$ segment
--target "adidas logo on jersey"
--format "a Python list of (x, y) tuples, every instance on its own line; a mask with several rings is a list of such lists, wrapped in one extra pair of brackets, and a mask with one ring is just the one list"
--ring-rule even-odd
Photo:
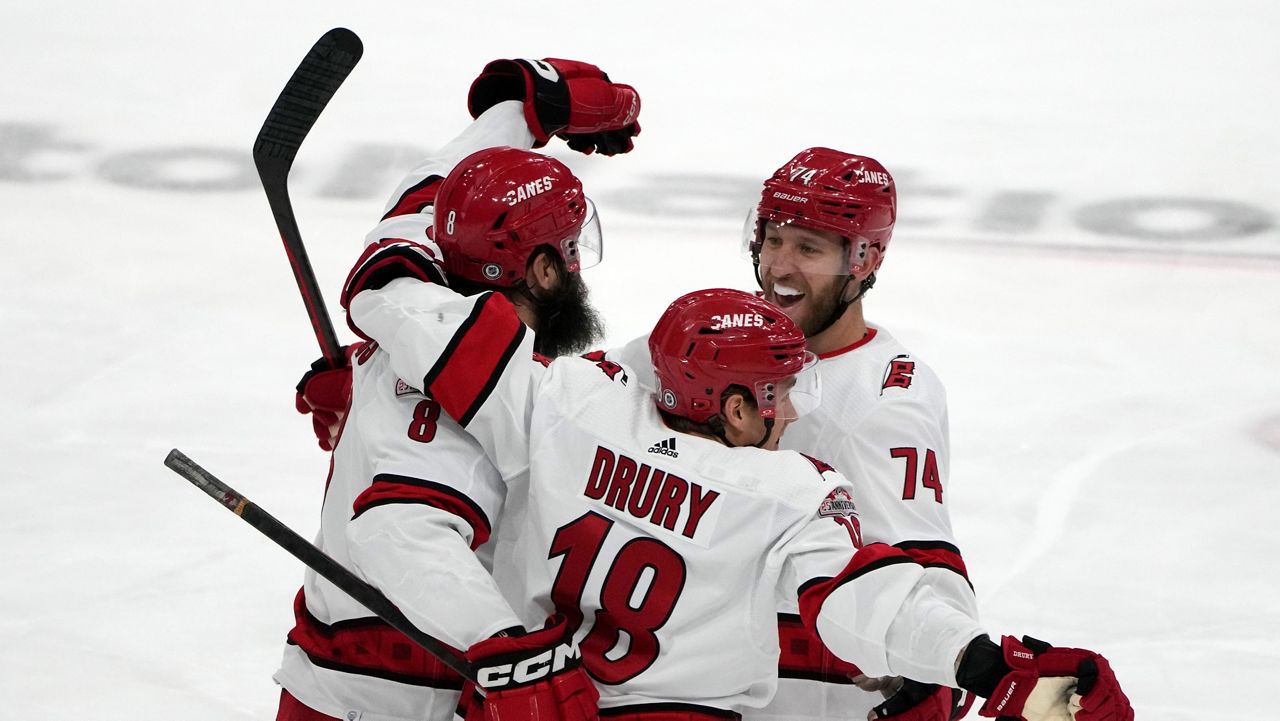
[(675, 458), (679, 455), (675, 447), (676, 439), (673, 437), (652, 445), (648, 450), (649, 453), (667, 455)]

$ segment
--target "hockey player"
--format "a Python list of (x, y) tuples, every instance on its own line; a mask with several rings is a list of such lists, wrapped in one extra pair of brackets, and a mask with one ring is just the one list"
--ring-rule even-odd
[[(805, 332), (809, 349), (818, 355), (828, 402), (790, 429), (783, 447), (824, 456), (852, 480), (862, 511), (864, 541), (893, 545), (921, 563), (937, 591), (976, 615), (976, 603), (948, 516), (949, 436), (945, 391), (935, 372), (882, 328), (864, 321), (863, 298), (875, 281), (896, 221), (896, 192), (892, 177), (877, 160), (825, 148), (810, 148), (797, 154), (766, 181), (745, 238), (764, 297), (782, 308)], [(752, 721), (783, 718), (828, 721), (864, 718), (874, 705), (873, 719), (911, 711), (913, 717), (945, 721), (954, 709), (959, 716), (972, 700), (948, 689), (907, 682), (887, 703), (879, 692), (890, 680), (871, 678), (830, 655), (804, 628), (792, 607), (778, 615), (782, 649), (779, 690), (770, 706), (747, 715)]]
[(634, 721), (724, 719), (769, 701), (777, 675), (776, 594), (794, 600), (805, 627), (841, 658), (857, 662), (868, 675), (896, 675), (965, 689), (991, 699), (983, 714), (1017, 718), (1128, 721), (1132, 712), (1105, 659), (1095, 653), (1007, 637), (997, 646), (983, 634), (969, 603), (958, 603), (906, 551), (884, 544), (862, 545), (853, 489), (831, 466), (792, 451), (772, 452), (787, 426), (809, 406), (808, 367), (814, 363), (801, 330), (775, 307), (742, 291), (704, 290), (678, 298), (661, 317), (648, 340), (659, 389), (653, 394), (629, 378), (629, 369), (595, 356), (529, 363), (530, 340), (509, 302), (498, 293), (464, 298), (441, 286), (405, 278), (351, 298), (349, 311), (354, 323), (388, 350), (396, 375), (434, 398), (473, 435), (505, 476), (529, 475), (528, 504), (515, 553), (495, 576), (509, 575), (533, 615), (562, 614), (574, 630), (587, 669), (600, 686), (602, 715)]
[[(809, 148), (796, 155), (768, 178), (745, 227), (744, 247), (752, 259), (762, 296), (782, 309), (805, 332), (808, 348), (818, 356), (826, 402), (791, 428), (781, 446), (825, 458), (850, 479), (856, 489), (864, 542), (891, 544), (922, 564), (937, 590), (976, 616), (976, 600), (951, 529), (944, 491), (949, 480), (949, 437), (945, 389), (932, 370), (881, 327), (865, 322), (861, 300), (874, 283), (896, 221), (896, 193), (892, 175), (875, 159), (824, 148)], [(892, 678), (874, 678), (831, 654), (805, 626), (793, 604), (783, 604), (778, 619), (781, 652), (778, 690), (769, 706), (745, 712), (749, 721), (842, 721), (910, 715), (911, 721), (943, 721), (966, 712), (973, 698), (955, 690)], [(643, 338), (609, 353), (611, 359), (637, 368), (640, 382), (652, 384)]]
[[(381, 222), (367, 235), (365, 255), (350, 275), (344, 296), (400, 276), (424, 278), (470, 293), (496, 289), (509, 299), (518, 318), (537, 332), (537, 349), (550, 355), (586, 346), (600, 331), (578, 271), (600, 255), (599, 224), (577, 178), (559, 161), (524, 150), (558, 135), (579, 151), (626, 152), (636, 131), (640, 99), (631, 87), (611, 83), (596, 67), (572, 61), (497, 61), (486, 67), (472, 92), (473, 125), (412, 172), (396, 191)], [(440, 411), (440, 404), (396, 379), (385, 354), (370, 342), (352, 349), (353, 368), (317, 368), (299, 383), (299, 403), (329, 394), (349, 398), (342, 423), (330, 432), (321, 413), (315, 416), (317, 430), (334, 450), (317, 542), (326, 552), (386, 594), (415, 625), (459, 649), (479, 673), (510, 653), (549, 652), (569, 656), (564, 619), (550, 618), (542, 629), (527, 634), (547, 617), (523, 618), (509, 606), (483, 561), (500, 535), (506, 483), (471, 437)], [(277, 721), (338, 719), (374, 721), (449, 720), (457, 709), (462, 679), (310, 570), (295, 601), (295, 620), (276, 679), (283, 688)], [(543, 721), (594, 719), (596, 690), (571, 658), (539, 681), (508, 690), (493, 684), (483, 702), (471, 705), (468, 718), (523, 717), (531, 706), (540, 707)], [(433, 239), (448, 252), (442, 262)]]

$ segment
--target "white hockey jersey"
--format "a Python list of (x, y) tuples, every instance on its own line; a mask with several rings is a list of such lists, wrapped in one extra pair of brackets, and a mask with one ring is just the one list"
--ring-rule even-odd
[(728, 711), (765, 704), (773, 693), (778, 668), (777, 597), (798, 599), (806, 624), (819, 632), (829, 648), (874, 673), (952, 684), (957, 653), (982, 631), (967, 610), (956, 608), (924, 582), (925, 569), (900, 552), (880, 544), (855, 552), (857, 517), (847, 482), (827, 465), (794, 452), (726, 447), (715, 441), (671, 431), (662, 423), (648, 391), (629, 378), (629, 369), (598, 357), (562, 359), (546, 367), (527, 360), (531, 341), (506, 298), (490, 293), (465, 299), (442, 287), (405, 279), (355, 297), (349, 310), (355, 323), (390, 352), (395, 373), (424, 389), (477, 438), (505, 477), (529, 473), (528, 510), (509, 564), (497, 558), (495, 575), (511, 595), (530, 599), (526, 614), (560, 611), (575, 621), (586, 668), (600, 684), (602, 709), (664, 702)]
[[(459, 649), (515, 625), (537, 625), (543, 619), (520, 619), (500, 593), (484, 561), (502, 536), (500, 521), (507, 485), (473, 438), (441, 411), (439, 404), (399, 379), (390, 368), (388, 355), (369, 343), (354, 354), (352, 402), (331, 461), (317, 546), (386, 594), (417, 627)], [(310, 569), (295, 602), (295, 621), (276, 680), (304, 705), (331, 716), (376, 721), (441, 721), (454, 717), (461, 678)], [(534, 144), (518, 101), (496, 104), (454, 140), (409, 173), (392, 196), (381, 221), (366, 237), (366, 245), (387, 239), (405, 239), (431, 247), (432, 203), (439, 182), (460, 159), (478, 150), (499, 145), (529, 148)]]
[[(854, 489), (863, 542), (896, 545), (922, 564), (936, 591), (977, 619), (979, 610), (954, 538), (945, 502), (949, 473), (949, 432), (945, 390), (935, 373), (880, 326), (869, 325), (867, 334), (859, 342), (819, 357), (818, 370), (823, 388), (820, 407), (789, 425), (779, 447), (821, 457), (847, 476)], [(743, 712), (746, 719), (844, 720), (865, 718), (871, 708), (884, 700), (881, 694), (862, 691), (849, 680), (864, 669), (833, 656), (803, 624), (795, 604), (784, 600), (779, 606), (778, 623), (781, 650), (778, 691), (768, 706)], [(636, 368), (638, 380), (651, 388), (654, 383), (646, 335), (608, 353), (608, 358)]]
[[(822, 456), (850, 478), (859, 506), (863, 540), (867, 543), (885, 543), (901, 548), (924, 566), (935, 589), (978, 619), (977, 602), (951, 528), (946, 502), (950, 479), (949, 429), (945, 390), (935, 373), (881, 327), (869, 324), (867, 335), (854, 345), (820, 356), (823, 399), (818, 409), (789, 426), (780, 446)], [(781, 604), (778, 625), (783, 649), (778, 692), (767, 707), (744, 714), (748, 721), (779, 719), (829, 721), (865, 718), (867, 711), (884, 700), (880, 693), (862, 691), (848, 681), (859, 670), (826, 652), (800, 621), (795, 605)]]

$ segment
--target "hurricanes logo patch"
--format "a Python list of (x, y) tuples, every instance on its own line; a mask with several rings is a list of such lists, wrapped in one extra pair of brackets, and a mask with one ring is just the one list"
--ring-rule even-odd
[(856, 515), (856, 508), (850, 493), (842, 488), (837, 488), (830, 493), (820, 506), (818, 514), (822, 517), (850, 517)]
[(396, 380), (395, 395), (398, 397), (407, 395), (420, 394), (420, 392), (409, 385), (401, 379), (397, 378)]
[(886, 369), (881, 392), (892, 387), (905, 389), (909, 388), (913, 380), (915, 365), (914, 361), (909, 360), (909, 355), (899, 355), (890, 361)]

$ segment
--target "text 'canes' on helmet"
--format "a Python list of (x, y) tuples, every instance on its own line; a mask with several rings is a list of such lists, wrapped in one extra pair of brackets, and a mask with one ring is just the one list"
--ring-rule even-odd
[(688, 293), (673, 301), (660, 318), (649, 337), (649, 348), (658, 383), (655, 401), (659, 409), (697, 423), (705, 423), (721, 413), (721, 395), (731, 386), (741, 386), (751, 391), (762, 416), (771, 418), (784, 409), (780, 401), (790, 397), (789, 407), (798, 415), (813, 409), (818, 399), (816, 357), (806, 349), (804, 333), (780, 309), (750, 293), (729, 289), (708, 289)]
[[(749, 215), (744, 234), (745, 246), (758, 268), (766, 223), (789, 224), (837, 233), (847, 241), (847, 273), (861, 279), (877, 269), (890, 240), (896, 218), (896, 191), (893, 177), (876, 159), (816, 146), (802, 151), (777, 170), (764, 184), (759, 203)], [(878, 248), (873, 267), (867, 263), (868, 249)]]
[(582, 184), (562, 162), (544, 155), (507, 146), (478, 151), (463, 159), (444, 180), (436, 198), (433, 235), (444, 254), (444, 268), (451, 276), (486, 285), (509, 288), (524, 280), (527, 261), (536, 249), (545, 245), (557, 252), (571, 273), (593, 265), (600, 260), (602, 239), (593, 204), (583, 193)]

